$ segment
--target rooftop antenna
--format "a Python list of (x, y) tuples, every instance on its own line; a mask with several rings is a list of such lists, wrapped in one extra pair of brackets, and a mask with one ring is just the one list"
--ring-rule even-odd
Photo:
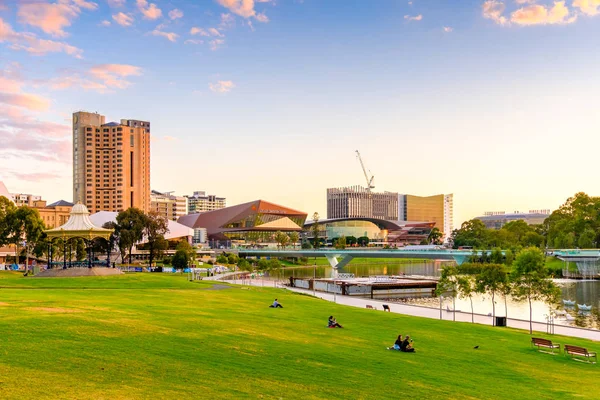
[[(371, 193), (371, 189), (374, 189), (375, 187), (373, 184), (374, 176), (371, 172), (370, 169), (368, 175), (367, 170), (364, 164), (361, 156), (358, 150), (356, 150), (356, 154), (359, 161), (361, 165), (367, 184), (366, 189), (368, 193)], [(371, 176), (369, 179), (369, 173)]]

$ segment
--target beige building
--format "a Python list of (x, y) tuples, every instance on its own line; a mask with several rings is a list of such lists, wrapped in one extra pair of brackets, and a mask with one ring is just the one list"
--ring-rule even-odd
[(176, 196), (171, 193), (173, 192), (167, 192), (163, 193), (153, 190), (151, 193), (151, 199), (150, 210), (154, 211), (170, 220), (176, 221), (179, 217), (187, 214), (187, 198), (183, 196)]
[(435, 222), (435, 226), (443, 233), (445, 239), (449, 238), (453, 229), (453, 194), (446, 195), (442, 194), (424, 197), (404, 194), (398, 195), (399, 221), (414, 221)]
[(34, 203), (31, 207), (39, 211), (40, 216), (43, 221), (46, 228), (49, 229), (55, 228), (65, 224), (69, 219), (73, 204), (62, 200), (46, 206), (46, 201), (40, 200)]
[(194, 191), (192, 196), (186, 196), (188, 203), (187, 210), (187, 214), (191, 214), (203, 212), (212, 211), (225, 208), (226, 206), (226, 198), (213, 195), (207, 195), (205, 191)]
[(33, 206), (34, 203), (41, 200), (41, 196), (34, 195), (28, 194), (24, 194), (10, 193), (10, 199), (18, 206)]
[(121, 211), (131, 207), (136, 207), (146, 212), (150, 210), (150, 122), (144, 121), (122, 119), (119, 123), (115, 122), (105, 123), (105, 116), (96, 113), (76, 112), (73, 116), (73, 197), (75, 203), (80, 202), (86, 205), (91, 214), (100, 211)]

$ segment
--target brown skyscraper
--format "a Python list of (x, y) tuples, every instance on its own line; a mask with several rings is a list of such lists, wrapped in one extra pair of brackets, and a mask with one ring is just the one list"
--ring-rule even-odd
[(122, 119), (120, 123), (115, 122), (105, 123), (105, 117), (97, 113), (77, 112), (73, 114), (73, 198), (75, 203), (80, 202), (86, 205), (91, 214), (100, 211), (121, 211), (131, 207), (136, 207), (146, 212), (150, 207), (150, 122)]

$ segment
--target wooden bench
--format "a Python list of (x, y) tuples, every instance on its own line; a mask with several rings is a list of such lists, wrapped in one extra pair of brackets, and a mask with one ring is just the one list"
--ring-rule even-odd
[[(555, 354), (553, 350), (557, 349), (560, 351), (560, 344), (556, 343), (556, 344), (552, 342), (553, 341), (547, 339), (539, 338), (532, 337), (531, 341), (531, 345), (533, 346), (537, 346), (538, 347), (538, 351), (543, 352), (550, 354)], [(551, 352), (545, 351), (540, 348), (544, 348), (551, 349)]]
[(382, 306), (384, 311), (386, 311), (391, 312), (389, 306), (390, 305), (384, 304)]
[(375, 308), (371, 305), (366, 305), (366, 308), (369, 309), (373, 309)]
[[(585, 361), (580, 359), (575, 358), (576, 356), (586, 358), (585, 362), (591, 363), (595, 364), (597, 361), (597, 357), (595, 352), (590, 352), (585, 348), (577, 346), (569, 345), (565, 345), (564, 350), (565, 354), (571, 355), (571, 358), (578, 361)], [(590, 361), (592, 357), (595, 361)]]

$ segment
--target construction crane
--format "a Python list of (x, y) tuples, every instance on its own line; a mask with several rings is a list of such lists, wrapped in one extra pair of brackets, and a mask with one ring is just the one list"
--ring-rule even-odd
[(356, 150), (357, 157), (361, 165), (367, 184), (366, 188), (369, 193), (372, 191), (370, 190), (376, 188), (373, 184), (374, 176), (369, 169), (369, 174), (371, 174), (371, 177), (369, 178), (367, 171), (360, 154), (358, 150)]

